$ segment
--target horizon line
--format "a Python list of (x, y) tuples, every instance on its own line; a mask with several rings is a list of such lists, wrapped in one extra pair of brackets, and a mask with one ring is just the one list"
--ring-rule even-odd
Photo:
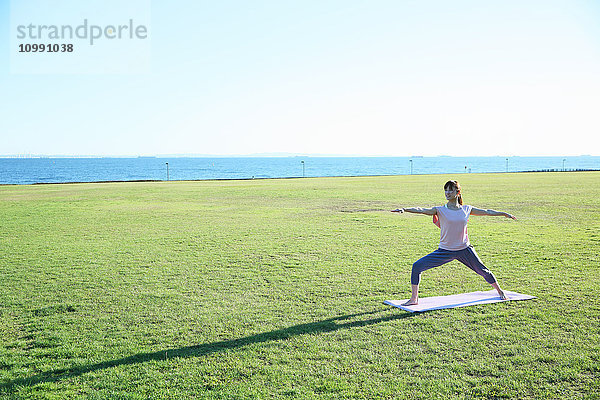
[(443, 157), (454, 158), (475, 157), (479, 158), (494, 157), (503, 157), (507, 158), (516, 157), (598, 157), (598, 155), (586, 154), (556, 155), (558, 154), (534, 155), (503, 155), (499, 154), (493, 155), (449, 155), (445, 154), (431, 155), (387, 155), (343, 154), (311, 153), (296, 153), (274, 152), (271, 153), (231, 154), (187, 154), (183, 153), (167, 154), (126, 154), (122, 155), (114, 154), (54, 154), (40, 154), (32, 153), (10, 154), (0, 155), (0, 158), (96, 158), (289, 158), (312, 157), (317, 158), (321, 157), (342, 158), (428, 158)]

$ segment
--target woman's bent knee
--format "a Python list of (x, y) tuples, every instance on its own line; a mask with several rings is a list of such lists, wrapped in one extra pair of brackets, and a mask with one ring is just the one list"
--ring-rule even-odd
[(420, 281), (420, 277), (422, 271), (423, 273), (423, 269), (424, 263), (419, 261), (422, 261), (420, 260), (419, 260), (414, 263), (413, 263), (411, 275), (411, 284), (416, 285), (418, 285)]

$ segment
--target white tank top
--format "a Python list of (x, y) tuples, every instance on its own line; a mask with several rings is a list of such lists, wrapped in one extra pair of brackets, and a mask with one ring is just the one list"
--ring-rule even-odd
[(464, 249), (470, 246), (467, 229), (467, 225), (471, 211), (472, 206), (468, 205), (462, 205), (460, 209), (454, 210), (449, 208), (445, 205), (436, 207), (437, 213), (439, 219), (441, 231), (440, 242), (439, 246), (441, 249), (455, 251)]

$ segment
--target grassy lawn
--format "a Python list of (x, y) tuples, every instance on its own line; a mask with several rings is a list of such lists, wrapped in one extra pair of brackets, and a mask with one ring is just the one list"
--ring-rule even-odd
[[(178, 399), (363, 398), (435, 399), (460, 398), (600, 398), (600, 254), (600, 173), (482, 174), (270, 180), (0, 186), (0, 398)], [(469, 228), (472, 244), (505, 289), (533, 295), (538, 299), (411, 314), (382, 304), (384, 300), (408, 298), (411, 263), (438, 247), (439, 231), (427, 216), (389, 213), (391, 209), (404, 206), (430, 206), (444, 204), (443, 183), (453, 177), (462, 182), (464, 203), (514, 213), (519, 221), (498, 217), (472, 217)], [(422, 274), (421, 297), (491, 289), (482, 278), (455, 261)]]

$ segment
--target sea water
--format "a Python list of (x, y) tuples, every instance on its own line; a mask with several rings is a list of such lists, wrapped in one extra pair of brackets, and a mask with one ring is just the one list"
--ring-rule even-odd
[(450, 174), (552, 170), (600, 170), (600, 156), (552, 157), (344, 157), (295, 157), (184, 157), (162, 158), (147, 157), (127, 158), (0, 158), (0, 184), (22, 184), (112, 181), (161, 180), (250, 179), (267, 178), (392, 175), (427, 174)]

